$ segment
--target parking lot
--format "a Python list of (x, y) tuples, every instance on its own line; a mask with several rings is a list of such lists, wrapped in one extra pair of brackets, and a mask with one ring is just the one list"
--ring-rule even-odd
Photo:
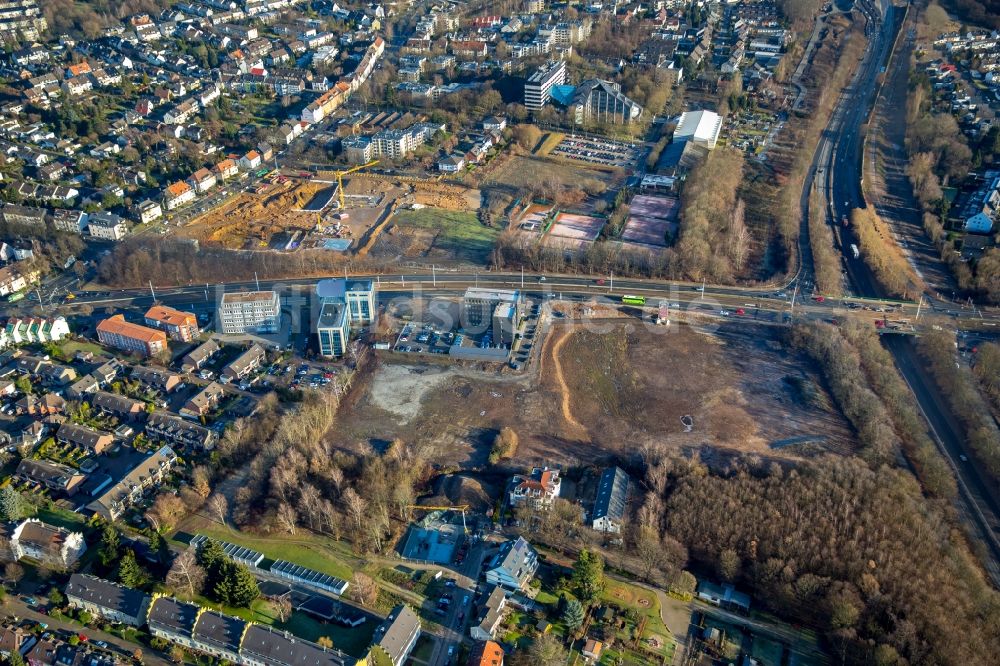
[(577, 136), (566, 136), (556, 147), (551, 154), (609, 167), (635, 167), (644, 155), (645, 149), (642, 145), (631, 144), (605, 139), (600, 139)]

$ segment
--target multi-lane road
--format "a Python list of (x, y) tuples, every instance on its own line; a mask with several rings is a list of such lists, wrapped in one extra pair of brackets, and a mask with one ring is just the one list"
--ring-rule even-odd
[[(835, 230), (841, 250), (851, 293), (864, 298), (882, 298), (886, 293), (866, 263), (848, 248), (858, 240), (852, 228), (841, 223), (854, 209), (868, 206), (863, 191), (863, 148), (867, 123), (877, 96), (879, 74), (885, 71), (905, 15), (905, 9), (883, 0), (878, 8), (869, 0), (855, 5), (868, 19), (866, 31), (870, 44), (849, 87), (844, 90), (818, 149), (820, 154), (813, 175), (819, 178), (826, 203), (827, 221)], [(983, 563), (996, 584), (1000, 585), (1000, 491), (995, 480), (983, 472), (969, 448), (964, 430), (941, 400), (939, 391), (911, 341), (894, 337), (885, 343), (902, 375), (909, 385), (929, 425), (930, 433), (955, 471), (960, 489), (960, 508), (968, 523), (981, 537), (987, 551)], [(996, 324), (996, 313), (983, 313), (972, 307), (959, 313), (955, 304), (929, 294), (920, 297), (932, 315), (924, 318), (925, 323), (955, 329), (974, 327), (991, 331)], [(906, 100), (888, 99), (883, 95), (882, 103), (904, 104)], [(941, 313), (950, 313), (942, 322)]]

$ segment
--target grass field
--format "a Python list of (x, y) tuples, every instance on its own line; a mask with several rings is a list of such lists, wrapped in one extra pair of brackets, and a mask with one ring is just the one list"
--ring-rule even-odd
[(215, 523), (199, 526), (197, 533), (215, 539), (238, 544), (262, 552), (266, 558), (287, 560), (302, 566), (350, 581), (355, 570), (362, 567), (350, 553), (346, 545), (331, 539), (303, 532), (291, 537), (274, 538), (251, 535), (222, 527)]
[(550, 132), (544, 136), (534, 154), (545, 156), (551, 153), (565, 137), (564, 134), (557, 132)]
[(431, 248), (432, 252), (452, 254), (457, 258), (481, 263), (488, 259), (500, 230), (482, 225), (474, 212), (448, 210), (432, 208), (424, 208), (417, 210), (404, 209), (395, 214), (392, 222), (400, 228), (411, 227), (430, 231), (436, 233)]
[(205, 607), (214, 608), (225, 614), (292, 633), (297, 636), (314, 642), (321, 637), (327, 637), (332, 640), (334, 647), (358, 658), (363, 657), (366, 652), (378, 623), (375, 619), (371, 618), (364, 624), (355, 628), (349, 628), (321, 621), (301, 612), (293, 612), (285, 622), (280, 622), (278, 614), (270, 603), (263, 599), (258, 599), (252, 603), (250, 608), (235, 608), (214, 603), (206, 598), (198, 597), (195, 601)]

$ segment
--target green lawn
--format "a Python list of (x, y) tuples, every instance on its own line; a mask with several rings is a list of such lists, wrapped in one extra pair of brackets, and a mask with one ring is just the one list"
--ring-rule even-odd
[(351, 563), (352, 559), (346, 545), (327, 538), (303, 532), (290, 537), (279, 538), (259, 537), (228, 529), (214, 523), (200, 527), (196, 532), (211, 538), (238, 544), (259, 551), (269, 558), (290, 561), (298, 565), (350, 581), (355, 570)]
[(500, 232), (497, 228), (486, 227), (479, 222), (476, 213), (469, 211), (457, 211), (432, 208), (424, 208), (417, 210), (405, 209), (396, 213), (392, 220), (394, 224), (403, 227), (409, 226), (437, 232), (432, 249), (452, 254), (459, 258), (482, 263), (486, 261)]
[(80, 351), (90, 352), (95, 355), (101, 355), (103, 351), (102, 347), (94, 343), (85, 341), (67, 339), (59, 342), (57, 345), (68, 359), (72, 359), (75, 354)]
[(233, 608), (214, 603), (204, 598), (199, 597), (195, 600), (202, 606), (215, 608), (226, 614), (260, 624), (272, 626), (313, 642), (322, 637), (327, 637), (331, 639), (335, 648), (339, 649), (355, 657), (362, 658), (366, 652), (378, 623), (375, 619), (370, 619), (364, 624), (356, 628), (350, 628), (318, 620), (302, 612), (293, 612), (285, 622), (280, 622), (277, 614), (270, 603), (263, 599), (257, 599), (249, 608)]

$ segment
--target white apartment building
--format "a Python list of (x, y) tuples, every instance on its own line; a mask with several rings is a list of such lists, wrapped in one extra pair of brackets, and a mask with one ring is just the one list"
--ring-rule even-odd
[(240, 334), (251, 333), (264, 334), (277, 332), (280, 328), (280, 299), (276, 291), (256, 291), (250, 292), (227, 293), (222, 296), (219, 311), (222, 332), (228, 334)]

